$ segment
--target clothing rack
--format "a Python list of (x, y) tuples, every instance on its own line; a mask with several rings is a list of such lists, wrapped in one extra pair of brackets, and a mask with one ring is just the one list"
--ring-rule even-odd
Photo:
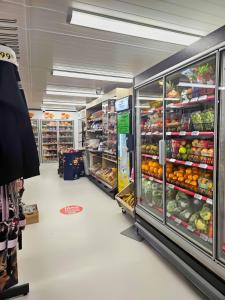
[(2, 291), (0, 293), (0, 299), (9, 299), (17, 296), (26, 295), (29, 293), (29, 283), (18, 285), (17, 258), (17, 242), (19, 250), (22, 249), (22, 231), (25, 227), (25, 217), (23, 213), (23, 205), (21, 201), (24, 189), (23, 186), (23, 180), (22, 179), (9, 183), (11, 184), (5, 185), (0, 187), (0, 263), (0, 287)]

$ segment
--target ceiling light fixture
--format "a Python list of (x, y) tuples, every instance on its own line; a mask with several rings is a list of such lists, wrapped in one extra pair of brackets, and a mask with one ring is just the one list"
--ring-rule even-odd
[(76, 78), (94, 80), (105, 81), (116, 82), (127, 83), (131, 83), (133, 82), (133, 78), (129, 77), (124, 77), (113, 75), (100, 74), (94, 73), (75, 71), (63, 70), (59, 70), (53, 69), (52, 71), (52, 75), (55, 76), (59, 76)]
[(80, 10), (71, 8), (67, 19), (68, 23), (81, 26), (122, 34), (138, 37), (155, 40), (171, 43), (183, 45), (189, 45), (198, 40), (201, 36), (179, 31), (175, 31), (160, 27), (152, 26), (148, 24), (138, 23), (134, 22), (131, 20), (116, 18), (112, 16), (99, 14), (87, 11)]
[(98, 95), (89, 93), (80, 93), (64, 91), (46, 90), (46, 94), (49, 95), (67, 96), (72, 97), (77, 97), (94, 98), (98, 98)]
[(43, 104), (46, 105), (51, 105), (66, 106), (74, 106), (72, 107), (77, 106), (86, 106), (86, 104), (84, 103), (72, 103), (64, 102), (60, 102), (54, 101), (56, 102), (52, 101), (43, 101)]
[(62, 108), (58, 107), (51, 107), (43, 105), (41, 107), (42, 112), (43, 111), (62, 111), (75, 112), (77, 111), (75, 107), (71, 108), (73, 107), (69, 108), (61, 107)]

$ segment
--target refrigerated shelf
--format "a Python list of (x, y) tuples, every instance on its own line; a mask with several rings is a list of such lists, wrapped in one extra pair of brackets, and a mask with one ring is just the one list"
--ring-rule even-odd
[(212, 136), (212, 137), (214, 136), (214, 132), (210, 131), (194, 131), (188, 132), (184, 131), (174, 132), (168, 132), (170, 131), (166, 132), (166, 136), (205, 136), (209, 137), (207, 136)]
[(159, 183), (163, 183), (163, 180), (161, 179), (156, 178), (150, 175), (145, 175), (147, 174), (142, 173), (142, 177), (146, 179), (150, 179), (148, 180), (153, 181)]
[(167, 158), (166, 160), (167, 162), (171, 162), (177, 164), (188, 166), (196, 167), (204, 169), (213, 170), (214, 168), (213, 166), (206, 164), (200, 163), (196, 163), (189, 161), (184, 161), (171, 158)]
[(182, 188), (171, 183), (167, 182), (166, 184), (168, 188), (180, 191), (188, 195), (200, 200), (204, 201), (209, 204), (211, 205), (213, 204), (213, 200), (210, 198), (199, 194), (192, 191), (188, 190), (184, 188)]
[(147, 154), (142, 154), (141, 153), (142, 157), (149, 158), (156, 160), (159, 159), (159, 156), (155, 155)]
[[(199, 105), (206, 104), (208, 101), (211, 104), (213, 104), (215, 100), (215, 96), (213, 95), (211, 96), (205, 95), (202, 96), (193, 98), (188, 101), (189, 100), (186, 100), (182, 102), (176, 103), (172, 103), (167, 105), (166, 109), (175, 109), (192, 108), (194, 104), (194, 106)], [(170, 100), (172, 100), (171, 98)]]

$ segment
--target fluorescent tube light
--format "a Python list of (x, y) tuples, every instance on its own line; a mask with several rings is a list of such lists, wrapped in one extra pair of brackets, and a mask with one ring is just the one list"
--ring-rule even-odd
[(79, 97), (94, 98), (98, 98), (98, 95), (95, 94), (83, 93), (70, 92), (64, 91), (60, 91), (46, 90), (46, 94), (49, 95), (55, 95), (64, 96)]
[(143, 38), (161, 41), (171, 43), (183, 45), (189, 45), (198, 40), (201, 36), (186, 33), (182, 32), (174, 31), (163, 28), (152, 26), (148, 24), (136, 23), (129, 20), (121, 19), (106, 15), (97, 14), (87, 11), (71, 9), (71, 14), (68, 20), (70, 24), (82, 26), (106, 31), (138, 37)]
[(85, 79), (96, 80), (103, 81), (116, 82), (127, 83), (131, 83), (133, 82), (133, 78), (129, 77), (123, 77), (111, 75), (98, 74), (94, 73), (82, 72), (75, 71), (59, 70), (53, 69), (52, 73), (54, 77), (55, 76), (59, 76), (76, 78)]
[(66, 106), (86, 106), (86, 104), (84, 103), (75, 103), (59, 102), (47, 101), (43, 101), (43, 104), (46, 105), (51, 105)]
[(176, 86), (185, 87), (192, 87), (207, 88), (213, 88), (211, 89), (215, 88), (215, 85), (209, 84), (193, 83), (179, 82), (180, 83)]
[(65, 112), (66, 111), (71, 112), (75, 112), (78, 111), (74, 108), (66, 108), (62, 107), (62, 108), (57, 107), (53, 107), (43, 106), (42, 104), (41, 109), (43, 111), (61, 111)]

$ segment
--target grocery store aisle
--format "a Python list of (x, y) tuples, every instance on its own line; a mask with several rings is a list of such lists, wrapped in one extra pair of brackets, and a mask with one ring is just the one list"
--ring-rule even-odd
[[(27, 226), (24, 236), (23, 250), (19, 254), (19, 267), (20, 283), (30, 282), (31, 286), (30, 294), (23, 299), (32, 300), (106, 300), (147, 300), (151, 299), (158, 300), (170, 299), (195, 300), (202, 299), (197, 291), (148, 246), (144, 242), (140, 243), (121, 235), (121, 231), (127, 228), (130, 224), (115, 202), (85, 178), (76, 181), (66, 182), (57, 176), (57, 167), (54, 163), (41, 166), (41, 176), (26, 181), (26, 189), (23, 200), (27, 203), (38, 203), (40, 215), (40, 223)], [(61, 215), (58, 209), (71, 204), (79, 205), (84, 208), (83, 212), (75, 215)]]

